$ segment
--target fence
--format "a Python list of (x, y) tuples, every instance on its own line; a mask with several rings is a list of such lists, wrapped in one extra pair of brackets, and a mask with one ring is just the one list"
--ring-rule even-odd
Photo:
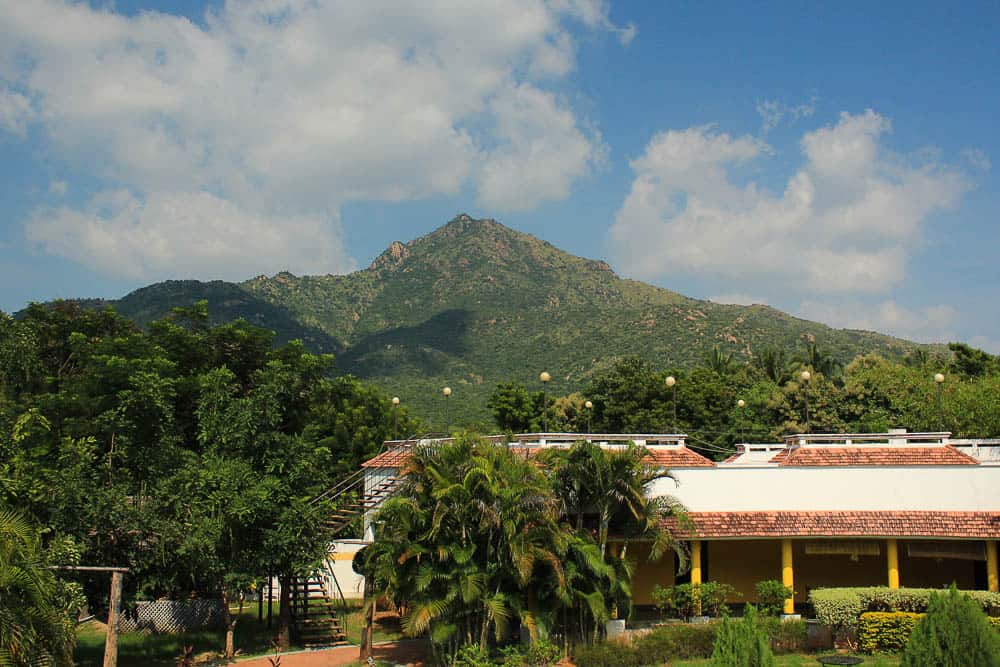
[(161, 633), (176, 633), (186, 631), (205, 629), (218, 629), (224, 627), (224, 610), (221, 600), (203, 599), (190, 599), (186, 600), (162, 600), (138, 602), (134, 610), (124, 610), (119, 619), (119, 632), (125, 632), (138, 630)]

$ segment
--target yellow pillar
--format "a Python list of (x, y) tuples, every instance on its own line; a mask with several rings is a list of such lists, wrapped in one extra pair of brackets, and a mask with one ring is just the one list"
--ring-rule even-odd
[(993, 540), (986, 541), (987, 553), (987, 570), (988, 590), (992, 592), (1000, 592), (1000, 576), (998, 576), (998, 560), (997, 541)]
[(702, 583), (702, 564), (701, 560), (702, 552), (702, 545), (700, 540), (694, 540), (691, 544), (691, 574), (692, 594), (694, 605), (694, 614), (700, 616), (701, 614), (701, 608), (699, 592), (696, 586)]
[(898, 543), (896, 539), (887, 539), (887, 546), (888, 587), (891, 589), (896, 589), (900, 587), (898, 548)]
[(793, 562), (792, 541), (789, 539), (783, 539), (781, 544), (782, 560), (782, 583), (787, 587), (793, 591), (793, 595), (785, 600), (783, 610), (784, 614), (795, 614), (794, 599), (794, 579)]

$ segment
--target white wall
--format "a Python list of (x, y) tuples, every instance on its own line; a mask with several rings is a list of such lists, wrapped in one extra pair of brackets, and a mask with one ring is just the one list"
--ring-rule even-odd
[(806, 468), (789, 467), (676, 469), (672, 471), (680, 485), (668, 479), (657, 480), (649, 490), (655, 495), (671, 495), (681, 500), (690, 511), (908, 510), (967, 511), (1000, 511), (1000, 466), (978, 466), (900, 467), (828, 467)]
[[(345, 598), (350, 599), (362, 599), (364, 590), (364, 578), (353, 571), (353, 555), (367, 544), (362, 540), (339, 540), (332, 543), (329, 555), (325, 564), (327, 571), (335, 577)], [(337, 599), (338, 595), (335, 585), (332, 580), (327, 583), (327, 594), (333, 599)]]

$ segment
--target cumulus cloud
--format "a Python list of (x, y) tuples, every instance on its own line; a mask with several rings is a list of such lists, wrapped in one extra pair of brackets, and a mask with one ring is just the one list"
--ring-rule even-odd
[[(293, 269), (344, 270), (337, 223), (340, 207), (350, 201), (399, 201), (456, 194), (470, 186), (490, 209), (524, 208), (566, 196), (574, 180), (586, 173), (604, 152), (600, 138), (556, 91), (576, 64), (575, 30), (610, 31), (626, 42), (633, 31), (613, 24), (604, 0), (506, 0), (464, 9), (448, 1), (256, 0), (226, 3), (198, 25), (182, 17), (147, 11), (131, 17), (73, 2), (0, 0), (0, 131), (19, 132), (36, 122), (58, 156), (101, 179), (103, 191), (81, 209), (39, 209), (28, 222), (28, 234), (51, 251), (84, 261), (103, 252), (94, 229), (116, 229), (125, 225), (121, 210), (136, 210), (127, 223), (153, 235), (177, 257), (200, 240), (166, 232), (166, 203), (214, 202), (247, 217), (245, 223), (228, 217), (216, 228), (273, 233), (307, 228), (333, 264), (321, 268), (291, 253), (273, 260)], [(134, 242), (136, 271), (148, 277), (165, 255)], [(255, 258), (240, 259), (214, 243), (219, 255), (204, 254), (203, 270), (213, 269), (215, 261), (249, 267)], [(109, 211), (103, 202), (118, 198), (127, 190), (134, 206)], [(74, 229), (75, 246), (50, 238), (56, 228)], [(282, 244), (271, 252), (298, 252), (296, 244)]]
[(907, 260), (920, 241), (923, 226), (935, 212), (953, 206), (970, 187), (967, 178), (955, 168), (935, 162), (911, 163), (883, 149), (881, 139), (892, 126), (888, 119), (870, 110), (859, 114), (843, 113), (835, 124), (805, 133), (800, 142), (803, 162), (778, 194), (752, 180), (740, 181), (733, 171), (744, 173), (772, 149), (763, 141), (749, 136), (733, 137), (709, 126), (662, 132), (653, 137), (643, 154), (630, 163), (636, 177), (611, 229), (612, 248), (618, 260), (638, 277), (649, 279), (672, 275), (694, 275), (703, 280), (737, 284), (740, 290), (751, 294), (838, 293), (884, 293), (900, 283), (905, 277)]
[(952, 305), (940, 304), (910, 308), (891, 300), (868, 302), (850, 300), (835, 302), (812, 300), (803, 300), (798, 310), (802, 316), (836, 327), (883, 332), (919, 342), (947, 342), (960, 339), (956, 331), (960, 320), (958, 311)]
[(319, 216), (289, 215), (275, 220), (207, 193), (158, 192), (141, 199), (127, 191), (107, 191), (95, 196), (83, 210), (64, 207), (37, 210), (27, 227), (28, 240), (43, 244), (55, 254), (79, 258), (85, 265), (107, 274), (138, 279), (148, 275), (169, 276), (198, 275), (205, 278), (237, 280), (248, 278), (247, 268), (252, 265), (262, 272), (271, 273), (286, 269), (286, 259), (294, 256), (297, 266), (306, 272), (321, 273), (331, 265), (353, 269), (353, 263), (340, 244), (338, 235), (327, 233), (328, 222)]

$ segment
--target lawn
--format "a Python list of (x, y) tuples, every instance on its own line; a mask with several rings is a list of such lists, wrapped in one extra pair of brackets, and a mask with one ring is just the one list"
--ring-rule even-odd
[[(119, 635), (119, 653), (118, 664), (122, 667), (140, 667), (146, 665), (174, 665), (184, 646), (193, 645), (195, 655), (206, 653), (220, 653), (224, 647), (224, 630), (204, 630), (179, 634), (153, 634), (142, 632), (128, 632)], [(268, 652), (274, 631), (257, 622), (256, 609), (245, 608), (235, 629), (235, 646), (242, 655), (258, 655)], [(79, 626), (77, 647), (74, 653), (75, 665), (87, 667), (100, 667), (103, 661), (105, 630), (104, 624), (91, 621)]]
[[(806, 654), (775, 656), (776, 667), (818, 667), (817, 656), (822, 654)], [(899, 658), (892, 656), (860, 656), (865, 660), (861, 667), (894, 667), (900, 664)], [(671, 667), (705, 667), (711, 664), (711, 660), (705, 659), (670, 662)]]
[[(119, 637), (119, 666), (124, 667), (174, 665), (184, 646), (193, 645), (195, 656), (210, 653), (221, 653), (224, 646), (224, 630), (205, 630), (175, 635), (138, 632), (123, 633)], [(256, 610), (254, 606), (244, 609), (235, 630), (235, 645), (241, 656), (261, 655), (269, 652), (274, 629), (258, 623)], [(92, 621), (80, 626), (78, 630), (78, 641), (74, 656), (75, 664), (84, 667), (98, 667), (102, 666), (105, 637), (105, 625)], [(387, 641), (400, 639), (402, 635), (398, 617), (380, 613), (375, 626), (375, 642)], [(360, 606), (351, 606), (345, 619), (345, 631), (349, 642), (359, 645), (364, 622)]]

